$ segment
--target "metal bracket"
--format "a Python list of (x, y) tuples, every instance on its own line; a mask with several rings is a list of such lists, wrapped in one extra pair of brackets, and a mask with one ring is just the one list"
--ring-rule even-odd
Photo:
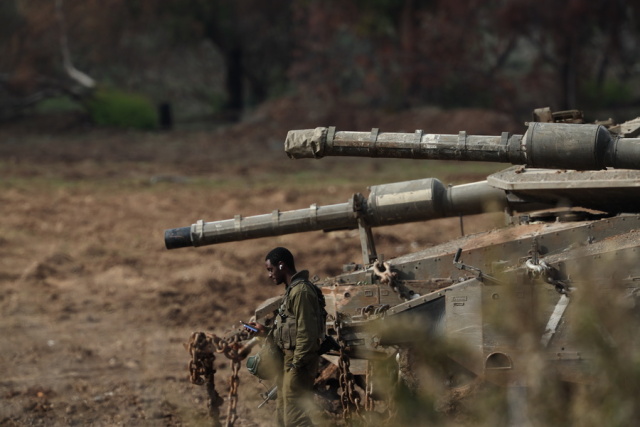
[(191, 241), (194, 247), (200, 246), (202, 241), (204, 237), (205, 222), (202, 218), (195, 223), (191, 225), (190, 234)]
[(234, 229), (236, 233), (240, 236), (241, 236), (243, 225), (243, 219), (242, 215), (238, 215), (240, 214), (234, 216)]
[(280, 218), (280, 212), (277, 208), (276, 210), (273, 210), (271, 216), (271, 226), (272, 230), (278, 230)]
[(318, 208), (316, 203), (310, 205), (309, 210), (309, 224), (315, 227), (317, 224), (317, 215)]
[(422, 144), (423, 130), (421, 129), (417, 129), (419, 130), (415, 130), (415, 145), (416, 146), (411, 149), (412, 156), (417, 157), (419, 157), (420, 153), (422, 150)]
[(543, 335), (541, 339), (541, 343), (543, 347), (547, 347), (550, 341), (556, 333), (557, 328), (568, 305), (570, 300), (567, 296), (563, 294), (558, 301), (552, 314), (549, 319), (545, 329), (545, 333)]
[(540, 251), (537, 237), (533, 237), (532, 246), (528, 253), (531, 256), (523, 263), (530, 278), (536, 278), (541, 277), (545, 282), (554, 286), (557, 292), (561, 294), (568, 294), (570, 291), (569, 281), (562, 278), (562, 275), (558, 268), (552, 266), (540, 259), (541, 252)]
[(369, 148), (370, 154), (373, 157), (377, 157), (377, 142), (379, 134), (379, 128), (372, 128), (370, 138)]
[(358, 225), (359, 233), (361, 244), (363, 260), (364, 265), (369, 265), (378, 259), (372, 232), (370, 227), (363, 218), (359, 217), (358, 220)]
[(456, 158), (460, 158), (461, 154), (466, 152), (467, 139), (467, 135), (466, 131), (460, 131), (458, 135), (458, 143), (455, 150), (456, 152)]
[(481, 282), (484, 282), (486, 278), (486, 280), (494, 283), (500, 285), (505, 285), (506, 283), (496, 278), (486, 274), (482, 272), (479, 268), (468, 265), (460, 261), (461, 254), (462, 252), (462, 248), (458, 248), (454, 256), (453, 263), (456, 268), (460, 270), (474, 271), (477, 274), (476, 279)]
[(335, 138), (336, 128), (335, 126), (330, 126), (327, 131), (326, 141), (326, 145), (329, 149), (333, 147), (333, 143)]
[(364, 211), (366, 208), (366, 202), (364, 197), (361, 193), (357, 193), (352, 196), (351, 200), (354, 216), (357, 220), (363, 260), (363, 265), (369, 265), (378, 259), (372, 232), (371, 228), (366, 219), (366, 215)]

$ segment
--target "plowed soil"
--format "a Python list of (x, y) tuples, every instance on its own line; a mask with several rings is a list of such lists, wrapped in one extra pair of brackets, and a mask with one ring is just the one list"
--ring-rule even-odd
[[(164, 229), (187, 226), (202, 218), (208, 221), (308, 207), (311, 203), (326, 204), (343, 203), (356, 191), (367, 194), (366, 185), (433, 176), (431, 168), (438, 170), (444, 183), (484, 179), (487, 170), (465, 165), (381, 159), (334, 159), (290, 161), (281, 150), (287, 129), (336, 124), (338, 129), (408, 131), (421, 127), (425, 132), (498, 134), (503, 131), (523, 132), (519, 125), (503, 115), (482, 111), (445, 112), (431, 109), (396, 115), (358, 112), (334, 106), (313, 117), (292, 100), (281, 100), (254, 112), (239, 124), (207, 130), (182, 129), (152, 133), (98, 130), (65, 116), (3, 125), (0, 135), (0, 425), (91, 426), (137, 425), (164, 426), (208, 425), (204, 389), (189, 383), (187, 371), (188, 354), (183, 345), (193, 331), (208, 331), (222, 336), (238, 327), (238, 320), (248, 320), (260, 302), (283, 291), (269, 283), (261, 260), (271, 247), (288, 246), (296, 256), (297, 264), (322, 278), (339, 273), (345, 263), (361, 262), (359, 240), (354, 232), (315, 232), (196, 248), (165, 250), (163, 238)], [(455, 238), (460, 233), (458, 218), (375, 229), (379, 252), (387, 259)], [(263, 387), (242, 368), (237, 426), (271, 425), (274, 404), (256, 410)], [(217, 377), (218, 391), (226, 396), (229, 362), (220, 354)], [(494, 225), (481, 216), (464, 220), (467, 234)]]

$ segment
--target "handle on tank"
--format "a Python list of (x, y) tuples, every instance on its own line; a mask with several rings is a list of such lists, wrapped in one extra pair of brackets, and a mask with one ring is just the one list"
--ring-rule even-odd
[(463, 248), (458, 248), (454, 256), (454, 258), (453, 263), (455, 264), (459, 263), (460, 257), (461, 257), (462, 249)]

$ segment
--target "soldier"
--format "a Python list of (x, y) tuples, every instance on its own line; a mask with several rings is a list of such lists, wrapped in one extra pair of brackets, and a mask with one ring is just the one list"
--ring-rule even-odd
[(313, 407), (313, 396), (312, 391), (320, 357), (318, 353), (324, 334), (324, 321), (323, 312), (324, 306), (321, 302), (322, 295), (317, 287), (308, 280), (309, 274), (308, 270), (296, 271), (293, 255), (287, 248), (277, 247), (269, 252), (265, 258), (265, 266), (271, 279), (276, 285), (285, 284), (285, 294), (274, 323), (273, 338), (276, 345), (283, 351), (283, 370), (279, 374), (276, 381), (278, 387), (277, 408), (278, 426), (313, 426), (309, 415), (309, 409)]

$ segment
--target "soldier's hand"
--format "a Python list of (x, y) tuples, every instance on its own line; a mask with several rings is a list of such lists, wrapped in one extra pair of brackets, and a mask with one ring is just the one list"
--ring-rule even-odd
[(259, 331), (256, 332), (256, 336), (265, 336), (267, 333), (267, 328), (263, 325), (259, 323), (255, 322), (249, 322), (248, 324)]
[(285, 370), (288, 372), (294, 370), (294, 371), (299, 369), (298, 365), (294, 363), (288, 363), (286, 366), (287, 369)]

